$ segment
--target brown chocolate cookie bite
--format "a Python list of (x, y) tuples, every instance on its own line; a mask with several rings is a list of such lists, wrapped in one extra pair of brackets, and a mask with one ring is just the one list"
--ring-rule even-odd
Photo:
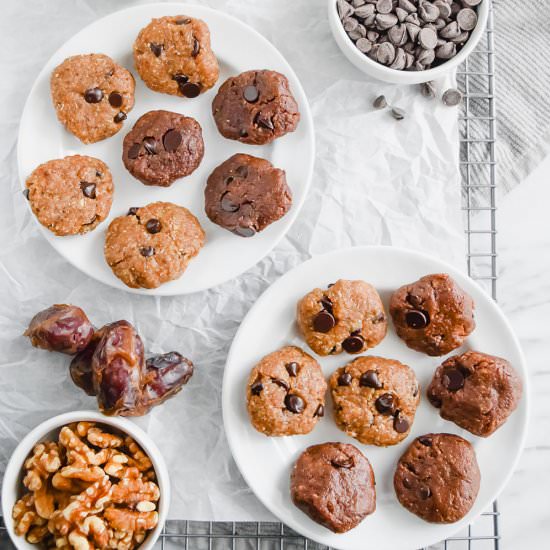
[(297, 308), (297, 322), (300, 330), (309, 346), (319, 355), (339, 354), (343, 351), (352, 354), (360, 353), (379, 344), (386, 334), (387, 322), (382, 302), (378, 293), (372, 285), (360, 280), (339, 280), (324, 290), (317, 288), (311, 291), (299, 301)]
[(204, 21), (183, 15), (154, 18), (138, 35), (133, 47), (134, 61), (136, 69), (147, 86), (155, 91), (188, 98), (194, 98), (213, 87), (219, 76), (218, 62), (211, 48), (209, 28)]
[(374, 474), (368, 459), (354, 446), (350, 444), (329, 442), (309, 447), (300, 455), (291, 472), (290, 490), (293, 503), (314, 521), (336, 533), (344, 533), (355, 527), (376, 509), (376, 494)]
[(131, 73), (116, 63), (108, 56), (101, 54), (88, 54), (70, 57), (64, 60), (52, 73), (50, 84), (52, 100), (59, 120), (69, 131), (85, 144), (97, 142), (116, 134), (122, 127), (128, 112), (134, 107), (134, 96), (135, 82)]
[(463, 518), (472, 508), (480, 488), (480, 473), (474, 449), (470, 443), (457, 435), (441, 433), (424, 435), (415, 439), (399, 460), (394, 476), (394, 488), (399, 502), (408, 510), (426, 521), (434, 523), (453, 523)]
[(300, 118), (300, 114), (297, 103), (290, 90), (288, 80), (285, 76), (277, 72), (268, 70), (251, 70), (230, 78), (223, 83), (214, 99), (212, 106), (213, 116), (219, 131), (224, 137), (245, 143), (260, 145), (268, 143), (296, 129)]
[(175, 180), (191, 174), (199, 166), (204, 154), (204, 146), (201, 126), (195, 119), (172, 112), (161, 110), (147, 112), (139, 118), (132, 129), (124, 138), (122, 158), (125, 166), (131, 174), (146, 185), (170, 186)]
[(279, 436), (303, 434), (309, 433), (324, 415), (325, 394), (327, 386), (320, 366), (315, 359), (297, 347), (287, 346), (265, 356), (251, 371), (247, 386), (247, 408), (251, 422), (255, 429), (268, 436)]
[(487, 437), (504, 424), (512, 412), (516, 409), (522, 394), (522, 381), (509, 362), (502, 358), (474, 351), (469, 351), (463, 354), (450, 357), (437, 369), (427, 391), (427, 395), (431, 404), (439, 409), (441, 417), (454, 423), (477, 436)]
[(423, 277), (414, 283), (403, 286), (393, 293), (390, 303), (390, 311), (398, 336), (405, 341), (408, 347), (431, 356), (439, 356), (444, 355), (461, 346), (466, 338), (475, 329), (474, 312), (474, 303), (471, 297), (447, 274), (431, 274)]
[(82, 234), (91, 231), (108, 216), (111, 207), (114, 191), (112, 177), (108, 167), (101, 160), (85, 156), (75, 155), (59, 159), (52, 160), (38, 166), (27, 179), (25, 194), (36, 217), (42, 225), (58, 236)]
[(336, 423), (341, 430), (362, 443), (383, 446), (395, 445), (407, 437), (412, 426), (420, 398), (418, 384), (414, 371), (409, 367), (395, 360), (371, 356), (357, 358), (335, 372), (330, 378), (329, 385), (334, 405), (334, 415)]
[(205, 210), (210, 220), (220, 226), (240, 236), (249, 237), (253, 236), (284, 216), (292, 205), (292, 194), (287, 184), (285, 172), (275, 167), (267, 160), (244, 154), (235, 154), (216, 168), (209, 177), (205, 190)]
[(115, 275), (131, 288), (155, 288), (166, 282), (180, 277), (186, 269), (189, 263), (199, 252), (205, 241), (205, 234), (196, 217), (186, 208), (167, 202), (156, 202), (140, 208), (131, 208), (127, 215), (115, 218), (108, 227), (104, 248), (105, 258)]

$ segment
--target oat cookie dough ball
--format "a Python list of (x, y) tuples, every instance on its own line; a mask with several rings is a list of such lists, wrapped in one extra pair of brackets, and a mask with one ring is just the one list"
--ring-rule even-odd
[(199, 166), (204, 154), (204, 145), (201, 126), (195, 119), (177, 113), (161, 110), (147, 112), (139, 118), (132, 129), (124, 138), (122, 158), (125, 166), (132, 175), (146, 185), (169, 186), (177, 179), (190, 175)]
[(442, 356), (461, 346), (466, 338), (475, 329), (474, 312), (474, 303), (471, 297), (447, 274), (431, 274), (423, 277), (414, 283), (403, 286), (393, 293), (390, 303), (390, 311), (398, 336), (405, 341), (408, 347), (431, 356)]
[(299, 328), (309, 346), (319, 355), (339, 354), (343, 351), (352, 354), (360, 353), (379, 344), (386, 334), (387, 322), (382, 302), (378, 293), (372, 285), (360, 280), (339, 280), (324, 290), (316, 288), (301, 299), (297, 307), (297, 320)]
[(269, 161), (246, 154), (235, 154), (216, 168), (209, 177), (205, 190), (205, 210), (210, 220), (220, 226), (242, 237), (251, 237), (282, 217), (288, 212), (292, 203), (292, 193), (287, 184), (285, 172), (273, 166)]
[(32, 211), (40, 223), (56, 235), (63, 236), (81, 234), (91, 231), (107, 217), (111, 207), (114, 189), (110, 170), (101, 160), (86, 156), (75, 155), (59, 159), (52, 160), (38, 166), (27, 179), (24, 193), (29, 200)]
[(212, 112), (218, 129), (223, 136), (229, 139), (237, 140), (243, 143), (259, 145), (268, 143), (296, 129), (300, 119), (300, 115), (297, 103), (290, 90), (287, 78), (278, 72), (266, 70), (255, 70), (242, 73), (225, 81), (220, 88), (212, 104)]
[(321, 368), (315, 359), (297, 347), (287, 346), (264, 357), (251, 371), (247, 386), (247, 407), (251, 422), (255, 429), (268, 436), (278, 436), (306, 434), (312, 430), (324, 413), (325, 394), (327, 387)]
[(291, 497), (294, 504), (314, 521), (336, 533), (344, 533), (355, 527), (367, 516), (376, 510), (376, 494), (374, 474), (368, 459), (354, 446), (350, 444), (329, 442), (309, 447), (300, 455), (293, 468), (291, 475)]
[(186, 208), (167, 202), (156, 202), (140, 208), (131, 208), (127, 215), (115, 218), (108, 227), (104, 248), (105, 258), (115, 275), (131, 288), (155, 288), (166, 282), (180, 277), (186, 269), (189, 263), (199, 252), (205, 241), (205, 234), (196, 217)]
[(426, 521), (434, 523), (453, 523), (463, 518), (472, 508), (480, 488), (480, 473), (474, 449), (470, 443), (457, 435), (441, 433), (424, 435), (415, 439), (399, 460), (394, 477), (394, 488), (399, 502), (408, 510)]
[(50, 81), (51, 95), (58, 119), (69, 131), (85, 144), (93, 143), (114, 135), (121, 129), (128, 112), (134, 107), (134, 96), (135, 82), (131, 73), (104, 54), (87, 54), (69, 57), (53, 70)]
[(431, 404), (440, 409), (440, 416), (477, 436), (486, 437), (490, 435), (506, 422), (511, 413), (516, 409), (522, 394), (522, 381), (509, 362), (502, 358), (474, 351), (469, 351), (463, 354), (450, 357), (437, 369), (427, 391), (427, 395)]
[(395, 360), (371, 356), (357, 358), (335, 372), (330, 378), (329, 385), (334, 405), (335, 421), (339, 428), (362, 443), (383, 446), (395, 445), (407, 437), (412, 426), (420, 398), (418, 384), (414, 371), (409, 367)]
[(194, 98), (213, 87), (219, 76), (218, 62), (211, 48), (210, 41), (210, 33), (207, 25), (202, 20), (182, 15), (154, 19), (140, 31), (133, 47), (135, 68), (147, 86), (154, 91), (190, 98)]

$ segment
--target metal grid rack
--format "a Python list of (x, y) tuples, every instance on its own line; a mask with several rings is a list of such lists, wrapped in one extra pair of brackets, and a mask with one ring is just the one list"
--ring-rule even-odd
[[(462, 197), (467, 249), (466, 253), (468, 272), (496, 300), (497, 267), (496, 238), (496, 192), (494, 66), (493, 33), (493, 9), (490, 5), (487, 33), (477, 48), (457, 73), (458, 86), (465, 94), (463, 110), (459, 118), (460, 142), (460, 169), (462, 177)], [(168, 521), (154, 550), (330, 550), (323, 546), (304, 538), (283, 524), (263, 522), (203, 522), (180, 520)], [(430, 550), (499, 550), (499, 509), (496, 502), (471, 525), (456, 535), (430, 548)], [(12, 549), (0, 516), (0, 549)]]

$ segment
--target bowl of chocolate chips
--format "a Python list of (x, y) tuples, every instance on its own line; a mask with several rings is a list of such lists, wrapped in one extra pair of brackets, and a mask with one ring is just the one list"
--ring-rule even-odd
[(328, 0), (328, 13), (331, 30), (338, 45), (349, 61), (366, 74), (381, 81), (399, 84), (414, 84), (436, 80), (462, 63), (475, 48), (483, 34), (489, 11), (489, 0)]

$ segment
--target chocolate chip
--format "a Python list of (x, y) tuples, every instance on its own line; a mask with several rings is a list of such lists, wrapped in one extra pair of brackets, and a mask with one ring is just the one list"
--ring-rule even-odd
[(109, 103), (112, 107), (118, 108), (122, 106), (123, 102), (123, 97), (120, 93), (116, 92), (111, 92), (109, 95), (108, 99)]
[(200, 86), (195, 83), (187, 82), (184, 84), (179, 84), (179, 88), (181, 92), (185, 97), (189, 98), (193, 98), (197, 97), (200, 93)]
[(164, 134), (163, 139), (163, 145), (166, 151), (171, 152), (176, 150), (180, 145), (182, 141), (182, 136), (180, 131), (175, 129), (170, 129)]
[(390, 415), (394, 413), (396, 405), (394, 395), (390, 393), (385, 393), (378, 397), (375, 402), (375, 406), (378, 412), (385, 415)]
[(150, 257), (154, 255), (155, 251), (155, 249), (151, 246), (146, 246), (148, 247), (144, 247), (140, 248), (140, 254), (145, 257)]
[(405, 320), (407, 324), (410, 328), (417, 329), (421, 329), (426, 327), (430, 323), (429, 315), (426, 311), (416, 310), (409, 310), (405, 315)]
[(138, 143), (134, 143), (128, 150), (127, 154), (129, 159), (136, 159), (139, 155), (140, 150), (142, 146)]
[(243, 138), (246, 137), (248, 137), (248, 132), (246, 130), (242, 129), (239, 132), (239, 136)]
[(96, 177), (101, 178), (103, 177), (103, 174), (99, 171), (96, 170)]
[(411, 489), (412, 487), (412, 480), (406, 476), (404, 476), (402, 482), (404, 487), (408, 489)]
[(239, 210), (240, 206), (240, 205), (234, 202), (229, 195), (229, 192), (225, 192), (222, 196), (220, 205), (222, 210), (226, 212), (235, 212)]
[(428, 499), (431, 495), (431, 490), (429, 487), (425, 486), (419, 489), (419, 493), (420, 497), (424, 500)]
[(260, 394), (263, 389), (263, 384), (260, 382), (255, 382), (251, 387), (251, 394), (257, 396)]
[(351, 385), (352, 379), (352, 378), (351, 374), (344, 372), (338, 376), (338, 385), (341, 386), (347, 386)]
[(83, 181), (81, 182), (80, 183), (80, 187), (85, 197), (92, 199), (96, 199), (96, 184)]
[(354, 335), (351, 335), (342, 342), (342, 346), (345, 351), (349, 353), (358, 353), (363, 349), (364, 345), (364, 340), (362, 336), (358, 334)]
[(372, 370), (369, 370), (361, 375), (359, 385), (363, 387), (368, 387), (376, 389), (381, 389), (383, 386), (379, 379), (376, 371)]
[(289, 411), (293, 413), (298, 414), (304, 412), (305, 404), (302, 398), (296, 395), (292, 394), (287, 394), (284, 401), (286, 407)]
[(463, 373), (458, 369), (449, 369), (444, 372), (442, 379), (442, 384), (450, 391), (457, 391), (464, 386), (465, 377)]
[(255, 235), (256, 233), (255, 229), (252, 227), (236, 226), (233, 230), (234, 233), (240, 236), (245, 237), (251, 237)]
[(26, 199), (29, 200), (29, 197), (30, 191), (27, 187), (27, 189), (23, 190), (23, 194)]
[(176, 81), (178, 84), (180, 86), (188, 82), (189, 78), (188, 76), (180, 73), (179, 73), (172, 76), (172, 79)]
[(408, 420), (399, 414), (397, 414), (394, 418), (393, 426), (395, 431), (398, 433), (406, 433), (410, 426)]
[(143, 138), (143, 144), (144, 148), (149, 154), (153, 155), (157, 154), (157, 143), (154, 137), (147, 136)]
[(274, 130), (274, 126), (272, 121), (270, 118), (266, 117), (260, 112), (258, 112), (254, 119), (254, 123), (257, 125), (269, 130)]
[(234, 181), (234, 177), (233, 176), (229, 176), (224, 180), (224, 184), (227, 185), (231, 184)]
[(290, 390), (290, 386), (289, 385), (285, 380), (277, 378), (272, 378), (272, 382), (280, 387), (284, 389), (288, 392)]
[(321, 310), (316, 316), (313, 320), (313, 327), (316, 332), (327, 333), (335, 326), (336, 322), (334, 316), (329, 312), (325, 310)]
[(161, 230), (161, 222), (157, 219), (151, 219), (146, 222), (146, 227), (147, 231), (151, 234), (155, 234), (160, 232)]
[(332, 466), (336, 468), (340, 468), (349, 469), (353, 467), (354, 466), (354, 462), (352, 457), (350, 457), (344, 456), (346, 457), (341, 457), (333, 459), (331, 461)]
[(192, 21), (191, 20), (190, 18), (182, 18), (184, 19), (179, 19), (175, 21), (176, 26), (177, 25), (181, 25), (188, 24)]
[(137, 215), (138, 207), (130, 207), (127, 213), (127, 215)]
[(149, 45), (152, 52), (156, 57), (158, 57), (162, 54), (163, 46), (160, 44), (154, 43), (150, 43), (150, 45)]
[(113, 119), (115, 123), (119, 123), (125, 120), (126, 120), (127, 116), (125, 112), (121, 111), (115, 115), (114, 119)]
[(432, 446), (432, 441), (431, 437), (426, 436), (422, 436), (418, 438), (419, 443), (420, 443), (425, 446), (430, 447)]
[(294, 362), (293, 362), (286, 364), (285, 367), (290, 377), (296, 377), (297, 375), (298, 367), (298, 363)]
[(237, 175), (242, 178), (246, 178), (248, 175), (248, 167), (245, 165), (239, 165), (235, 170), (236, 175)]
[(101, 101), (103, 97), (103, 91), (99, 88), (95, 87), (97, 88), (91, 88), (86, 90), (84, 94), (84, 98), (86, 102), (91, 103), (97, 103)]
[(323, 417), (324, 415), (324, 406), (321, 404), (319, 404), (313, 416), (316, 417)]
[(256, 86), (250, 85), (244, 88), (243, 92), (243, 96), (246, 101), (250, 103), (255, 103), (259, 98), (259, 92)]
[(442, 406), (442, 400), (438, 397), (434, 395), (428, 394), (428, 398), (430, 402), (433, 406), (437, 408), (441, 408)]
[(325, 310), (332, 314), (333, 312), (333, 303), (328, 297), (324, 296), (323, 297), (320, 301), (320, 302)]
[(193, 43), (192, 57), (196, 57), (199, 54), (200, 50), (200, 44), (199, 42), (195, 37)]
[(378, 324), (384, 321), (385, 321), (385, 316), (383, 313), (379, 313), (372, 321), (373, 324)]

